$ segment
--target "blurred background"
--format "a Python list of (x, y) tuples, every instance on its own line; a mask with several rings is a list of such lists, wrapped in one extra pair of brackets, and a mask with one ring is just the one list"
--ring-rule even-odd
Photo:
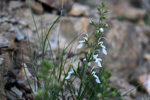
[[(0, 0), (0, 86), (5, 86), (5, 88), (9, 89), (21, 97), (22, 97), (24, 92), (18, 88), (14, 82), (18, 77), (19, 79), (18, 73), (20, 73), (21, 67), (19, 63), (23, 62), (22, 61), (22, 55), (23, 53), (25, 63), (30, 63), (29, 41), (33, 49), (32, 52), (34, 55), (39, 54), (40, 56), (40, 46), (38, 42), (40, 37), (42, 40), (42, 33), (46, 33), (54, 21), (62, 12), (67, 11), (58, 23), (54, 27), (51, 32), (48, 39), (47, 46), (49, 42), (54, 52), (57, 48), (57, 41), (59, 38), (59, 45), (61, 50), (72, 40), (81, 33), (86, 32), (89, 34), (93, 34), (94, 30), (94, 27), (90, 26), (89, 21), (94, 20), (97, 24), (99, 19), (99, 14), (97, 9), (101, 4), (102, 1), (106, 1), (106, 7), (104, 8), (109, 10), (105, 22), (109, 24), (108, 28), (104, 30), (106, 39), (104, 42), (107, 49), (108, 55), (103, 57), (103, 66), (105, 67), (113, 73), (113, 75), (110, 81), (114, 85), (118, 87), (120, 92), (121, 91), (124, 93), (134, 88), (136, 88), (125, 96), (126, 100), (150, 100), (150, 0), (64, 0), (62, 5), (62, 0), (29, 0), (39, 34), (39, 36), (37, 35), (37, 31), (35, 27), (31, 13), (26, 0)], [(71, 52), (75, 52), (75, 46), (73, 46)], [(6, 100), (6, 99), (0, 96), (0, 100)], [(136, 87), (139, 84), (143, 84), (137, 88)], [(1, 94), (5, 91), (0, 90)], [(77, 46), (77, 42), (73, 44)], [(41, 62), (37, 62), (37, 64)], [(12, 98), (11, 96), (6, 94)]]

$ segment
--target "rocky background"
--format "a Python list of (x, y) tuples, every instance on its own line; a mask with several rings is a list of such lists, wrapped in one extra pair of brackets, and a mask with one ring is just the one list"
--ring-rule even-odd
[[(29, 0), (30, 2), (32, 11), (33, 11), (39, 34), (39, 37), (37, 36), (37, 32), (26, 0), (0, 0), (0, 95), (4, 94), (10, 98), (10, 100), (16, 100), (7, 92), (10, 92), (15, 95), (22, 100), (32, 100), (33, 98), (25, 76), (24, 70), (22, 67), (22, 63), (25, 62), (25, 69), (30, 82), (33, 83), (33, 74), (30, 54), (32, 55), (35, 63), (35, 66), (39, 66), (41, 62), (37, 58), (41, 56), (40, 46), (38, 42), (38, 38), (42, 39), (42, 32), (45, 34), (48, 30), (54, 21), (63, 11), (67, 9), (67, 11), (61, 19), (54, 27), (49, 36), (48, 41), (46, 45), (50, 44), (54, 52), (57, 48), (57, 41), (59, 38), (59, 45), (61, 50), (72, 40), (82, 32), (86, 31), (90, 34), (94, 33), (94, 28), (89, 25), (90, 20), (98, 21), (99, 15), (97, 11), (97, 7), (101, 4), (102, 0), (63, 0), (63, 9), (61, 0)], [(145, 100), (143, 99), (150, 100), (150, 0), (106, 0), (106, 7), (109, 11), (106, 21), (110, 26), (105, 31), (105, 38), (106, 36), (105, 44), (107, 48), (108, 54), (106, 57), (102, 57), (103, 59), (103, 66), (112, 71), (113, 75), (110, 81), (116, 86), (124, 93), (134, 88), (140, 84), (143, 84), (132, 91), (126, 96), (125, 100)], [(74, 53), (75, 49), (73, 48), (76, 47), (77, 43), (74, 43), (71, 52)], [(4, 96), (0, 96), (0, 100), (7, 100)], [(30, 52), (30, 45), (32, 49)], [(46, 49), (50, 51), (50, 48)], [(24, 58), (22, 61), (22, 57)], [(3, 90), (7, 89), (7, 91)]]

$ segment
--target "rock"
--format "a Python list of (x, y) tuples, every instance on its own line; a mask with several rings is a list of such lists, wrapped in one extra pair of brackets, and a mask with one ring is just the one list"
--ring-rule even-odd
[(9, 32), (15, 32), (15, 29), (13, 25), (11, 23), (10, 25)]
[[(0, 70), (0, 80), (1, 78), (0, 82), (0, 86), (3, 87), (4, 87), (5, 84), (3, 76), (4, 74), (3, 70)], [(5, 91), (1, 88), (0, 90), (0, 94), (1, 94), (5, 95)], [(0, 100), (8, 100), (3, 96), (1, 95)], [(4, 63), (0, 64), (0, 68), (3, 69), (3, 65), (2, 64)]]
[(68, 14), (72, 16), (89, 16), (89, 12), (90, 8), (87, 6), (82, 5), (77, 3), (75, 3), (72, 7), (72, 8), (69, 12)]
[(144, 54), (144, 60), (149, 61), (150, 63), (150, 54)]
[[(31, 91), (30, 87), (31, 85), (31, 87), (33, 91), (37, 90), (34, 88), (37, 88), (37, 85), (36, 87), (34, 83), (35, 81), (35, 80), (32, 75), (29, 71), (26, 64), (23, 64), (23, 66), (20, 71), (16, 78), (17, 79), (17, 83), (19, 87), (26, 91), (31, 92)], [(29, 87), (28, 82), (29, 80), (30, 86)]]
[(10, 1), (9, 4), (9, 8), (10, 10), (14, 10), (23, 6), (25, 4), (23, 2), (19, 1)]
[[(39, 15), (43, 13), (44, 9), (43, 10), (42, 4), (34, 0), (29, 0), (30, 5), (32, 9), (35, 14), (39, 14)], [(26, 0), (27, 5), (28, 3), (28, 1)]]
[(5, 22), (5, 24), (4, 22), (1, 26), (0, 24), (0, 34), (4, 33), (5, 32), (9, 29), (10, 25), (9, 24)]
[(17, 87), (13, 87), (12, 86), (11, 91), (17, 95), (18, 99), (22, 99), (23, 94)]
[[(11, 65), (13, 64), (10, 62), (10, 58), (8, 52), (3, 52), (1, 56), (1, 61), (0, 62), (3, 62), (0, 64), (0, 68), (1, 70), (0, 70), (0, 85), (2, 88), (0, 88), (0, 93), (2, 93), (3, 95), (6, 95), (5, 92), (2, 88), (4, 88), (7, 82), (7, 76), (5, 76), (8, 73), (8, 70), (11, 70), (11, 68), (12, 66)], [(6, 100), (6, 98), (2, 96), (0, 97), (0, 100)], [(4, 76), (5, 76), (5, 77)]]
[(115, 15), (116, 13), (116, 17), (121, 17), (133, 20), (136, 19), (140, 19), (144, 18), (145, 14), (146, 16), (146, 11), (141, 9), (130, 7), (131, 6), (126, 7), (116, 6), (114, 8), (114, 5), (110, 5), (109, 4), (108, 9), (110, 9), (110, 11), (112, 11)]
[(14, 43), (16, 36), (14, 33), (10, 32), (5, 32), (7, 33), (3, 34), (3, 37), (7, 38), (8, 42), (9, 40), (9, 44), (10, 46), (6, 49), (10, 50), (13, 50), (15, 47), (15, 43)]
[[(72, 41), (74, 38), (78, 36), (78, 34), (83, 33), (81, 32), (85, 32), (89, 30), (89, 19), (85, 18), (86, 17), (78, 18), (70, 18), (72, 17), (68, 18), (64, 17), (61, 22), (61, 30), (62, 34), (68, 41)], [(89, 33), (90, 35), (90, 32)]]
[[(25, 18), (20, 20), (24, 20), (27, 24), (33, 33), (34, 31), (36, 35), (36, 30), (32, 17), (31, 13), (29, 9), (24, 9), (23, 11), (24, 13), (19, 17), (21, 17)], [(42, 28), (41, 27), (41, 16), (35, 15), (34, 14), (35, 21), (38, 29)], [(19, 13), (18, 11), (18, 15), (22, 12), (21, 10)]]
[(4, 58), (0, 58), (0, 65), (2, 65)]
[(143, 31), (147, 37), (148, 36), (150, 39), (150, 30), (149, 26), (146, 26), (142, 27)]
[(144, 74), (138, 77), (137, 78), (136, 80), (138, 84), (141, 84), (141, 88), (144, 90), (150, 95), (150, 74)]
[(28, 26), (27, 25), (27, 24), (24, 20), (20, 20), (19, 23), (20, 24), (24, 27)]
[(148, 38), (145, 34), (143, 30), (143, 27), (137, 26), (135, 27), (136, 31), (136, 34), (137, 32), (138, 36), (137, 40), (143, 45), (149, 44), (148, 43), (149, 39)]
[(26, 37), (23, 35), (22, 34), (17, 26), (15, 27), (16, 33), (16, 39), (19, 41), (24, 39)]
[(10, 45), (7, 39), (1, 36), (0, 37), (0, 48), (5, 48), (10, 46)]
[[(60, 11), (62, 7), (62, 1), (60, 0), (54, 0), (56, 1), (50, 0), (37, 0), (47, 5), (52, 8), (54, 8)], [(63, 8), (67, 9), (71, 7), (73, 3), (73, 0), (63, 0)]]
[[(109, 81), (113, 84), (113, 86), (119, 87), (118, 88), (118, 89), (121, 93), (122, 91), (122, 95), (128, 92), (129, 90), (130, 92), (126, 95), (125, 96), (126, 100), (131, 100), (135, 100), (135, 98), (137, 94), (137, 88), (136, 88), (128, 83), (125, 81), (127, 80), (125, 80), (121, 78), (121, 79), (116, 76), (112, 76)], [(132, 99), (129, 99), (130, 97)], [(132, 91), (130, 91), (131, 89)], [(133, 89), (134, 90), (132, 90), (132, 89)], [(127, 98), (128, 98), (128, 99), (127, 99)]]
[(0, 19), (0, 23), (13, 23), (14, 24), (18, 22), (13, 18), (11, 18), (11, 17), (7, 15), (7, 17), (4, 17)]
[[(16, 100), (17, 98), (16, 99), (17, 95), (16, 94), (10, 91), (5, 93), (7, 94), (6, 95), (8, 99), (6, 100)], [(3, 100), (3, 99), (2, 98), (2, 100)], [(5, 99), (4, 98), (4, 100), (5, 100)]]
[(103, 58), (103, 66), (105, 66), (110, 70), (114, 73), (112, 74), (119, 76), (121, 78), (127, 79), (128, 80), (129, 75), (132, 73), (133, 69), (136, 65), (141, 51), (141, 46), (139, 42), (137, 40), (137, 36), (136, 31), (134, 27), (131, 23), (125, 22), (112, 21), (109, 26), (111, 26), (104, 32), (106, 32), (106, 36), (105, 34), (107, 40), (103, 43), (107, 43), (106, 44), (108, 55), (101, 58)]
[[(52, 50), (56, 50), (57, 46), (57, 42), (58, 34), (59, 32), (59, 47), (61, 50), (65, 48), (72, 40), (80, 34), (84, 32), (87, 32), (87, 30), (89, 34), (93, 34), (92, 33), (94, 30), (94, 28), (90, 27), (89, 23), (89, 19), (84, 17), (80, 18), (68, 17), (70, 18), (66, 17), (62, 17), (61, 22), (59, 27), (59, 24), (56, 24), (55, 27), (54, 27), (49, 35), (49, 43), (51, 44)], [(73, 44), (66, 50), (69, 51), (71, 50), (73, 53), (75, 49), (76, 51), (77, 43), (78, 40), (75, 40)], [(49, 29), (44, 29), (44, 34), (46, 34), (48, 30)], [(48, 43), (47, 41), (46, 45), (49, 46), (49, 44)], [(39, 36), (42, 37), (42, 35)], [(49, 49), (49, 47), (48, 47), (48, 51)], [(38, 40), (37, 38), (36, 40)]]

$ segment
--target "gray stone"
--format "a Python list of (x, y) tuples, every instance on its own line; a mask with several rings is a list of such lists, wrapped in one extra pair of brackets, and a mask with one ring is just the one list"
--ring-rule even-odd
[(1, 34), (9, 29), (10, 25), (9, 24), (5, 22), (6, 23), (1, 24), (0, 27), (0, 34)]
[(105, 66), (110, 70), (114, 73), (112, 74), (119, 76), (121, 78), (128, 79), (129, 76), (132, 72), (137, 63), (139, 55), (140, 55), (141, 49), (141, 45), (139, 41), (138, 43), (137, 36), (138, 36), (133, 24), (126, 22), (113, 21), (109, 23), (109, 27), (110, 26), (106, 31), (105, 35), (106, 37), (106, 41), (103, 43), (106, 43), (106, 47), (107, 49), (108, 55), (103, 57), (103, 66)]
[(16, 94), (19, 99), (22, 99), (23, 94), (17, 87), (13, 87), (12, 86), (11, 91)]
[(0, 48), (5, 48), (10, 46), (8, 40), (5, 38), (1, 36), (0, 37)]
[[(55, 2), (52, 0), (37, 0), (43, 3), (48, 5), (49, 6), (58, 10), (60, 10), (62, 7), (62, 1), (60, 0), (55, 0)], [(73, 0), (63, 0), (63, 8), (67, 9), (70, 8), (73, 3)]]
[(87, 6), (76, 3), (72, 6), (72, 8), (69, 12), (68, 14), (72, 16), (89, 16), (90, 12), (89, 13), (90, 8)]
[(12, 10), (22, 7), (24, 3), (20, 1), (10, 1), (9, 4), (9, 10)]

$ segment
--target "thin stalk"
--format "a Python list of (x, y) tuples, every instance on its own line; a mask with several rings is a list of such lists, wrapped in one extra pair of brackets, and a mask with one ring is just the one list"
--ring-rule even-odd
[(35, 19), (33, 14), (29, 0), (27, 0), (27, 1), (30, 11), (31, 12), (34, 23), (38, 37), (39, 42), (41, 50), (42, 50), (41, 40), (39, 34), (38, 30)]

